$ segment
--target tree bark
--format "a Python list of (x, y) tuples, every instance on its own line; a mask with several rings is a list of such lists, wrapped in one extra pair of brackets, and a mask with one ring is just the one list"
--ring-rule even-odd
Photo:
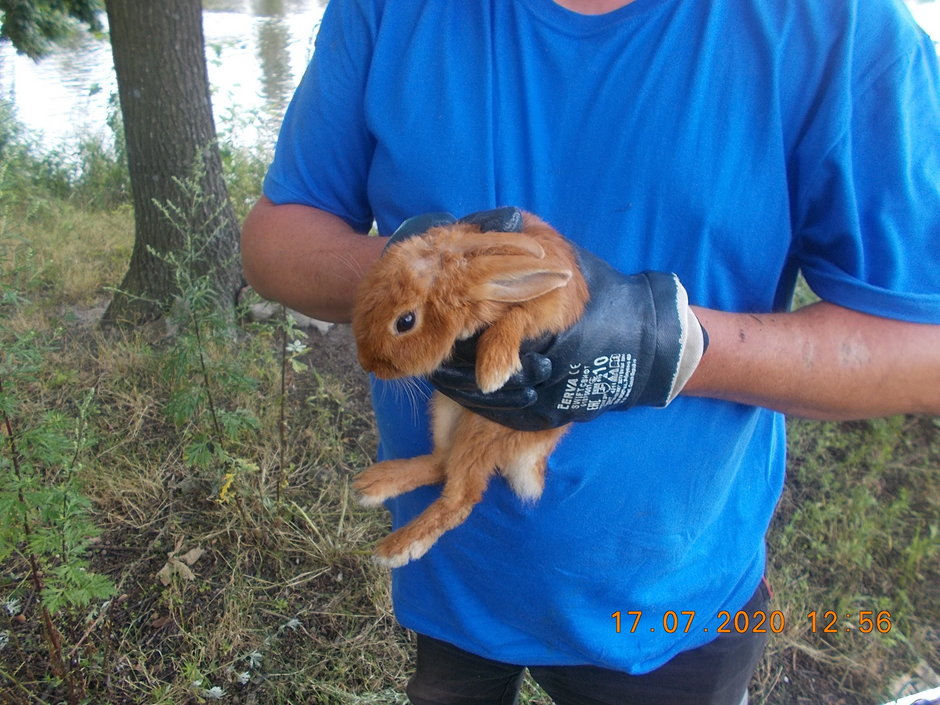
[[(167, 311), (178, 292), (172, 268), (157, 253), (178, 252), (187, 240), (178, 225), (170, 221), (162, 208), (171, 204), (186, 216), (193, 237), (205, 239), (194, 270), (209, 277), (220, 308), (232, 310), (242, 273), (237, 259), (239, 228), (223, 177), (211, 106), (202, 24), (201, 0), (107, 0), (106, 6), (126, 142), (135, 217), (135, 242), (128, 271), (105, 314), (104, 323), (139, 324), (158, 318)], [(197, 175), (196, 196), (179, 183)]]

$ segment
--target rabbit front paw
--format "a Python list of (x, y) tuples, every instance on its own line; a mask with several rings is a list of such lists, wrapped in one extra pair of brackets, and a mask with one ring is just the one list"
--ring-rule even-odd
[(476, 376), (478, 387), (485, 393), (495, 392), (507, 382), (513, 374), (522, 370), (522, 364), (519, 354), (520, 340), (507, 317), (486, 330), (480, 337), (477, 346)]
[(476, 370), (477, 384), (483, 393), (492, 393), (501, 388), (510, 378), (515, 373), (521, 371), (522, 367), (517, 350), (503, 350), (493, 348), (480, 352)]

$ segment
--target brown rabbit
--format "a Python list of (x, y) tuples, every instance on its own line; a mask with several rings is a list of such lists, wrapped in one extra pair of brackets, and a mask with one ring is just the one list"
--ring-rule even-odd
[[(432, 228), (426, 233), (391, 245), (360, 282), (352, 315), (352, 326), (362, 367), (383, 379), (428, 375), (449, 358), (456, 342), (482, 331), (477, 346), (476, 377), (481, 390), (488, 392), (498, 390), (521, 365), (518, 351), (523, 340), (566, 329), (580, 317), (588, 298), (588, 290), (569, 243), (551, 227), (533, 215), (525, 213), (522, 233), (480, 232), (479, 226), (459, 223)], [(444, 532), (462, 523), (480, 500), (493, 473), (500, 472), (520, 498), (533, 501), (542, 494), (546, 460), (567, 428), (527, 432), (510, 429), (470, 412), (437, 391), (432, 398), (433, 451), (429, 455), (377, 463), (358, 475), (353, 484), (363, 505), (370, 506), (421, 486), (444, 482), (443, 494), (413, 521), (380, 541), (376, 550), (377, 561), (394, 568), (422, 556)]]

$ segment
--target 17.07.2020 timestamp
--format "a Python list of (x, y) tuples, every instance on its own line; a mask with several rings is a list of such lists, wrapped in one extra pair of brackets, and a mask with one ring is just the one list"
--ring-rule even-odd
[[(810, 632), (830, 634), (842, 632), (858, 631), (862, 633), (888, 633), (892, 626), (890, 611), (863, 610), (856, 613), (840, 613), (834, 610), (808, 612), (806, 616)], [(675, 611), (669, 610), (663, 613), (660, 620), (644, 620), (643, 611), (630, 611), (622, 612), (618, 610), (610, 615), (615, 624), (615, 633), (645, 631), (655, 632), (659, 630), (669, 633), (688, 633), (693, 630), (696, 614), (694, 610)], [(722, 611), (717, 614), (718, 626), (713, 630), (717, 633), (782, 633), (787, 625), (787, 619), (781, 610), (766, 612), (759, 610), (754, 612), (742, 611), (734, 612)], [(703, 632), (709, 631), (709, 627), (701, 627)]]

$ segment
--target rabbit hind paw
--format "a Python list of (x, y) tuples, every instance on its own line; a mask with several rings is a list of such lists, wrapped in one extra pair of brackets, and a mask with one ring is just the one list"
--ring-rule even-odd
[(375, 464), (358, 474), (351, 485), (357, 494), (357, 500), (362, 506), (371, 507), (379, 506), (386, 500), (422, 486), (440, 483), (444, 478), (440, 463), (431, 454), (414, 458), (383, 461)]
[(358, 474), (352, 483), (352, 487), (356, 491), (358, 503), (366, 507), (375, 507), (380, 505), (386, 500), (397, 496), (408, 489), (411, 483), (405, 481), (408, 477), (408, 461), (397, 460), (378, 462)]
[(398, 531), (384, 538), (378, 545), (374, 554), (374, 560), (380, 565), (387, 568), (397, 568), (422, 557), (436, 541), (436, 536), (427, 536), (413, 539), (409, 536), (402, 536)]

